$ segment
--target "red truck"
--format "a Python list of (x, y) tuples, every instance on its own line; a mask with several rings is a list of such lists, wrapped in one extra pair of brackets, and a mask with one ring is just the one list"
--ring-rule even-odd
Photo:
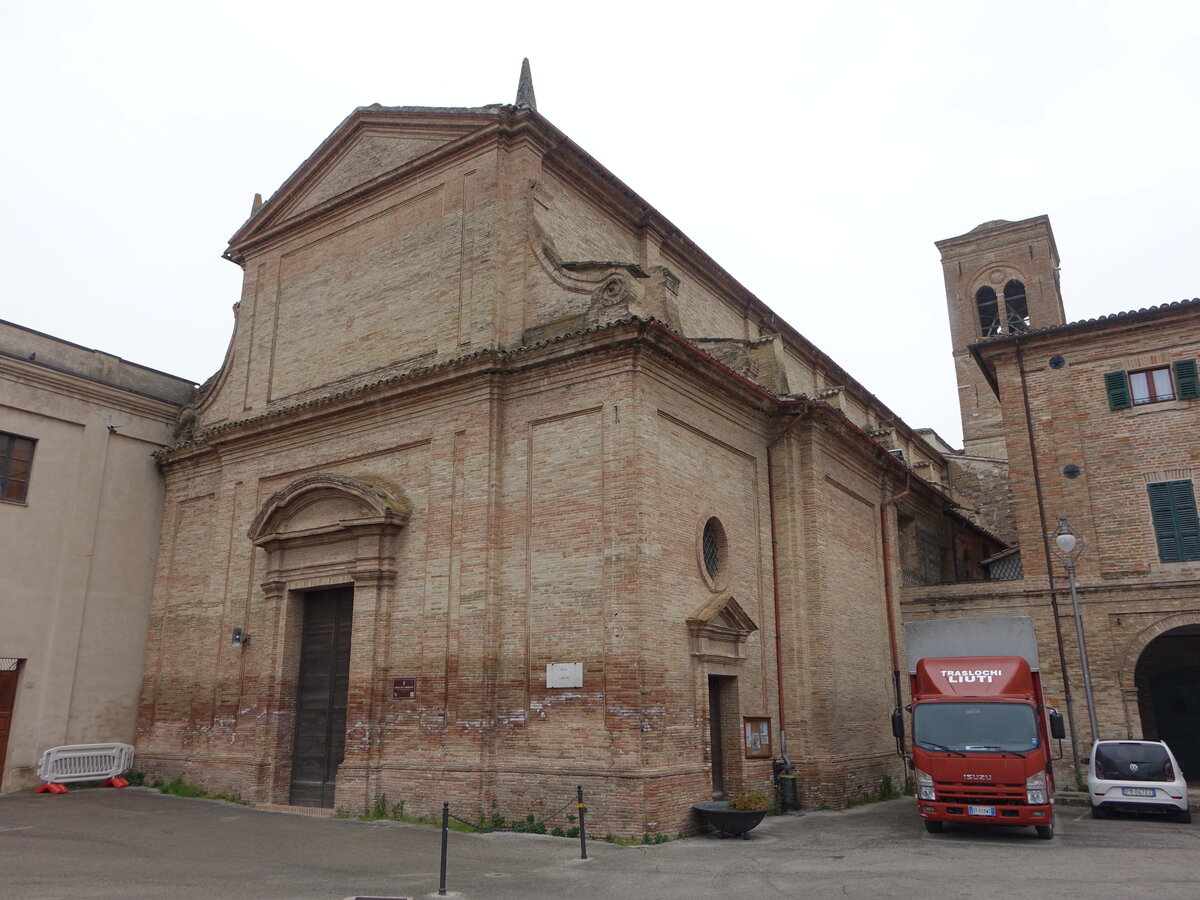
[[(1039, 838), (1052, 839), (1054, 779), (1049, 741), (1065, 737), (1061, 714), (1044, 706), (1036, 641), (1031, 617), (964, 618), (905, 623), (912, 716), (912, 761), (918, 807), (928, 832), (941, 833), (945, 822), (1033, 826)], [(897, 709), (892, 715), (892, 730), (903, 746), (904, 726), (902, 710)]]

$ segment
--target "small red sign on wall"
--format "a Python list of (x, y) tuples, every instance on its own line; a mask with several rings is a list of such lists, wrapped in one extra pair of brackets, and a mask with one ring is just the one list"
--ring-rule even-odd
[(392, 700), (416, 699), (416, 681), (415, 677), (393, 677), (392, 682)]

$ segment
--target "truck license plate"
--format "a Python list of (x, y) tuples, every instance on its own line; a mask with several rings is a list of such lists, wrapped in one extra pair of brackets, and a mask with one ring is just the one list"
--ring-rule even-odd
[(1126, 796), (1143, 797), (1152, 797), (1156, 795), (1154, 789), (1142, 788), (1136, 788), (1122, 787), (1122, 794)]
[(968, 813), (972, 816), (995, 816), (995, 807), (991, 806), (968, 806)]

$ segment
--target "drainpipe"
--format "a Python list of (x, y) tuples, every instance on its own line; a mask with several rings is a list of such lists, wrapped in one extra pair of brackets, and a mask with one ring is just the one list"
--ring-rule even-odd
[[(890, 554), (891, 541), (889, 535), (888, 520), (888, 507), (911, 493), (911, 472), (906, 472), (906, 485), (903, 491), (884, 500), (880, 506), (880, 524), (884, 571), (885, 603), (892, 665), (895, 708), (899, 709), (903, 707), (895, 617), (893, 607), (893, 596)], [(904, 756), (901, 738), (896, 738), (898, 755)]]
[(1031, 462), (1042, 540), (1042, 547), (1046, 565), (1059, 662), (1067, 708), (1074, 768), (1077, 778), (1081, 777), (1073, 699), (1066, 664), (1063, 635), (1060, 621), (1053, 566), (1048, 542), (1044, 537), (1049, 533), (1042, 489), (1034, 429), (1031, 414), (1022, 345), (1019, 336), (1015, 341), (1018, 369), (1020, 375), (1025, 421), (1031, 456)]
[(766, 451), (772, 566), (772, 577), (775, 631), (774, 635), (777, 676), (777, 692), (781, 757), (790, 770), (792, 765), (787, 748), (782, 651), (778, 550), (774, 473), (771, 450), (799, 423), (812, 413), (813, 407), (809, 406), (793, 418), (788, 424), (767, 446)]

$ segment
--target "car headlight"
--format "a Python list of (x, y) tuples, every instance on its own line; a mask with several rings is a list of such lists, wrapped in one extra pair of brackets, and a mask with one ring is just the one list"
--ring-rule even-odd
[(1040, 772), (1028, 777), (1026, 781), (1027, 803), (1031, 805), (1045, 805), (1047, 802), (1046, 777), (1044, 772)]
[(918, 769), (914, 769), (916, 783), (917, 795), (918, 800), (928, 800), (932, 801), (936, 800), (936, 793), (932, 776)]

